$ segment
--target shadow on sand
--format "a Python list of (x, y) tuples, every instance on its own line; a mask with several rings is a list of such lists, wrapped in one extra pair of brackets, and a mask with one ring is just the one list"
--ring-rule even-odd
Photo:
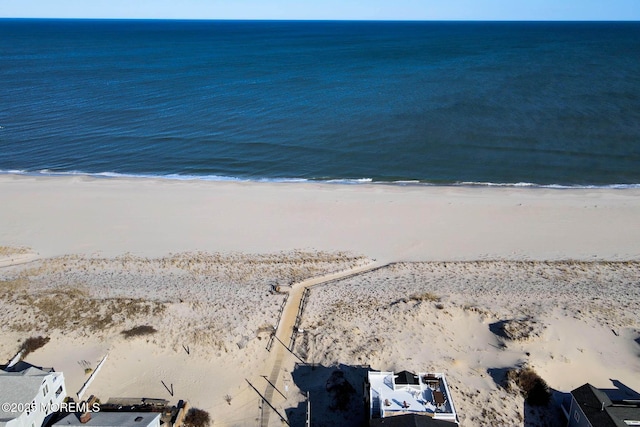
[(564, 394), (553, 389), (550, 389), (551, 393), (551, 397), (548, 404), (541, 406), (529, 404), (525, 399), (524, 406), (524, 418), (523, 427), (565, 427), (567, 423), (566, 419), (558, 402)]
[[(567, 424), (563, 414), (559, 402), (564, 394), (550, 388), (551, 397), (546, 405), (532, 405), (524, 400), (523, 427), (563, 427)], [(507, 375), (510, 370), (522, 368), (518, 367), (489, 368), (487, 371), (497, 386), (501, 388), (505, 388), (508, 380)]]
[(487, 371), (493, 380), (495, 384), (503, 389), (507, 381), (507, 373), (514, 368), (505, 367), (503, 368), (489, 368)]
[(504, 326), (510, 322), (507, 320), (502, 320), (489, 324), (489, 330), (495, 335), (501, 338), (508, 339), (508, 337), (504, 330)]
[[(335, 366), (329, 366), (302, 364), (296, 364), (295, 369), (292, 373), (293, 381), (303, 394), (309, 393), (311, 412), (311, 423), (314, 427), (331, 426), (358, 427), (367, 425), (367, 413), (364, 406), (364, 385), (367, 374), (370, 370), (369, 366), (355, 366), (342, 364)], [(292, 427), (305, 427), (307, 403), (302, 401), (297, 407), (286, 409), (286, 415)]]

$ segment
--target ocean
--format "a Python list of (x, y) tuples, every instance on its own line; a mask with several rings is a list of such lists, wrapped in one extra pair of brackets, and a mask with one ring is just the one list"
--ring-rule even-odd
[(0, 172), (41, 175), (75, 174), (217, 180), (364, 182), (405, 184), (566, 186), (571, 187), (640, 187), (640, 22), (413, 22), (301, 21), (152, 21), (22, 20), (2, 19), (0, 29)]

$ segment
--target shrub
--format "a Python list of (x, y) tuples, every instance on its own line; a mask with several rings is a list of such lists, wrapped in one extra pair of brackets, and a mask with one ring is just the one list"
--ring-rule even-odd
[(534, 406), (541, 406), (545, 405), (549, 402), (551, 395), (548, 385), (536, 372), (529, 368), (524, 368), (518, 372), (516, 382), (525, 397), (525, 400), (530, 404)]
[(50, 338), (46, 337), (39, 336), (37, 337), (31, 337), (25, 340), (22, 345), (20, 349), (22, 353), (22, 358), (26, 357), (30, 353), (42, 347), (49, 342)]
[(440, 297), (430, 292), (425, 292), (421, 294), (415, 294), (410, 297), (410, 299), (415, 301), (422, 302), (438, 302), (442, 299)]
[(332, 396), (332, 402), (330, 406), (330, 410), (334, 410), (344, 411), (348, 409), (351, 400), (351, 396), (355, 394), (355, 390), (351, 384), (346, 379), (343, 371), (334, 371), (331, 375), (326, 384), (326, 389)]
[(125, 338), (130, 338), (138, 336), (148, 335), (158, 332), (153, 326), (147, 325), (137, 326), (132, 328), (128, 330), (121, 331)]
[(211, 422), (209, 413), (201, 409), (195, 408), (190, 408), (184, 420), (184, 427), (205, 427), (209, 426)]

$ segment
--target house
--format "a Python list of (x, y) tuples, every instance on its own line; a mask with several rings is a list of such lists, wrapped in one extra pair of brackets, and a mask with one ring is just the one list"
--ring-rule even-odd
[(160, 424), (164, 427), (182, 427), (186, 416), (190, 408), (190, 406), (187, 401), (179, 400), (178, 404), (170, 406), (168, 400), (156, 398), (116, 398), (112, 397), (105, 403), (100, 403), (100, 413), (117, 412), (144, 413), (161, 413)]
[(620, 393), (615, 393), (619, 397), (610, 398), (615, 394), (611, 391), (620, 391), (618, 390), (605, 390), (599, 389), (588, 383), (571, 391), (570, 396), (570, 401), (567, 400), (569, 407), (567, 411), (567, 404), (563, 404), (563, 409), (568, 419), (568, 427), (619, 427), (640, 426), (640, 401), (637, 395), (632, 395), (630, 399), (620, 398)]
[(397, 374), (393, 372), (378, 372), (370, 371), (365, 386), (365, 398), (369, 407), (369, 426), (445, 426), (458, 425), (458, 419), (445, 376), (440, 373), (421, 373), (415, 374), (407, 371), (403, 371)]
[(160, 427), (160, 422), (161, 414), (156, 412), (87, 412), (83, 414), (72, 413), (68, 415), (59, 421), (54, 423), (52, 427), (145, 427)]
[(51, 418), (52, 414), (58, 410), (67, 395), (65, 385), (63, 372), (55, 372), (51, 369), (43, 369), (24, 363), (12, 367), (11, 371), (0, 370), (0, 400), (3, 404), (0, 410), (0, 427), (40, 427)]

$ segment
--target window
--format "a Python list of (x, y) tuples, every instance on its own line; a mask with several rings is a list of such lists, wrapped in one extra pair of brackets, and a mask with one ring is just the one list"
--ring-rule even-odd
[(57, 389), (56, 393), (56, 397), (59, 397), (60, 395), (63, 391), (62, 386), (61, 386)]
[(576, 411), (578, 410), (574, 411), (574, 420), (575, 418), (576, 422), (579, 422), (580, 420), (580, 416), (578, 411)]

